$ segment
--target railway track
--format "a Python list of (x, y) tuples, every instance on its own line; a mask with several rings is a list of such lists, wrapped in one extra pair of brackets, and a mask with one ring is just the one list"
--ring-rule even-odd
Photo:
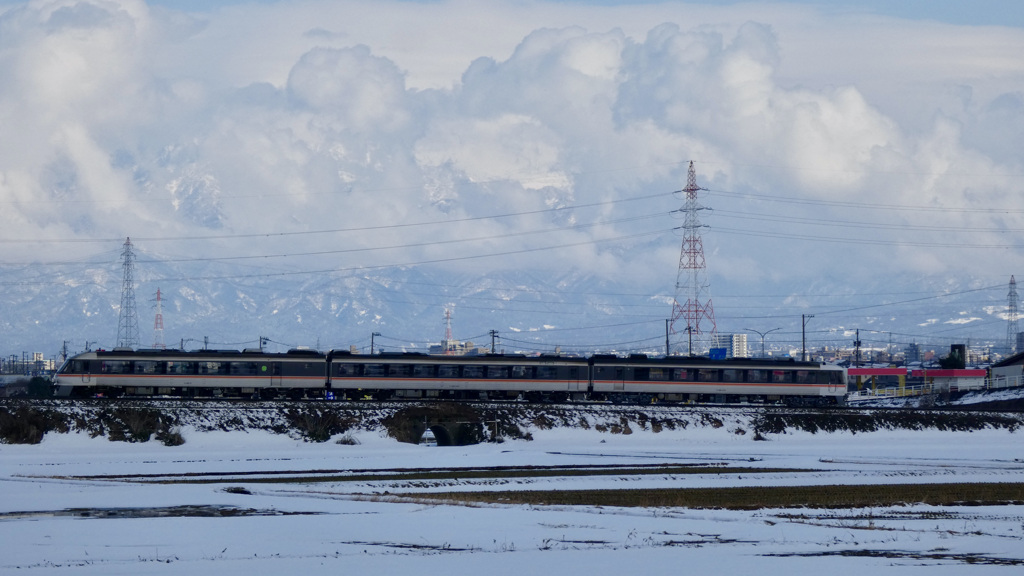
[(206, 398), (202, 399), (162, 398), (39, 398), (15, 397), (0, 399), (0, 408), (29, 407), (44, 409), (82, 407), (115, 407), (169, 409), (220, 410), (238, 410), (257, 411), (319, 407), (359, 411), (396, 410), (413, 406), (436, 405), (461, 405), (484, 409), (504, 409), (522, 407), (537, 410), (592, 412), (636, 411), (649, 411), (655, 413), (667, 411), (694, 412), (719, 411), (735, 414), (764, 414), (798, 416), (813, 414), (864, 414), (916, 412), (959, 414), (965, 412), (1021, 412), (1013, 408), (1002, 409), (988, 407), (973, 411), (971, 406), (915, 408), (884, 406), (858, 406), (842, 405), (823, 407), (796, 407), (767, 404), (724, 404), (706, 403), (698, 404), (676, 403), (628, 404), (601, 402), (534, 403), (519, 401), (472, 400), (361, 400), (357, 401), (337, 400), (330, 401), (305, 399), (299, 400), (282, 399), (262, 400)]

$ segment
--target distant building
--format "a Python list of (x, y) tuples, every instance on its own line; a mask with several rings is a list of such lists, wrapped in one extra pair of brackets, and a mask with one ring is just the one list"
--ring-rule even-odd
[(915, 362), (919, 362), (923, 360), (920, 345), (916, 343), (910, 343), (906, 348), (904, 352), (905, 354), (905, 361), (908, 363)]
[(463, 342), (452, 340), (450, 341), (445, 341), (439, 344), (429, 346), (428, 353), (432, 355), (444, 355), (465, 356), (480, 355), (489, 353), (489, 349), (476, 346), (470, 341)]
[(712, 348), (726, 348), (726, 357), (731, 358), (744, 358), (748, 357), (747, 338), (747, 334), (716, 334), (712, 342)]

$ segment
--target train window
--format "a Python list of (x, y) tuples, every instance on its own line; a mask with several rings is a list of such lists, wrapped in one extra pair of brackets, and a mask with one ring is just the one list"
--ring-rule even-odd
[(411, 365), (405, 364), (390, 364), (388, 372), (390, 376), (409, 376), (411, 372)]
[(178, 375), (186, 375), (195, 373), (195, 362), (168, 361), (167, 364), (167, 374)]
[(101, 372), (112, 374), (122, 374), (131, 372), (131, 362), (127, 361), (103, 361), (101, 367)]
[(537, 366), (536, 369), (536, 377), (539, 379), (557, 379), (557, 372), (556, 367), (552, 366)]
[(634, 372), (633, 380), (642, 380), (644, 381), (649, 380), (650, 369), (646, 368), (634, 368), (633, 372)]
[(768, 382), (768, 371), (764, 370), (748, 370), (747, 375), (746, 382)]
[(434, 365), (414, 365), (412, 369), (412, 376), (419, 378), (430, 378), (434, 377), (435, 367)]
[(358, 375), (358, 364), (336, 363), (333, 369), (333, 375), (340, 377), (350, 377)]
[(798, 383), (813, 383), (813, 372), (806, 370), (796, 370), (795, 373), (795, 381)]
[(509, 374), (509, 368), (506, 366), (487, 366), (487, 377), (495, 379), (507, 379)]
[(484, 377), (484, 366), (464, 366), (462, 375), (466, 378), (480, 378)]
[(374, 377), (385, 376), (387, 373), (387, 364), (364, 364), (363, 375), (369, 377)]
[(662, 381), (669, 379), (669, 370), (662, 368), (651, 368), (649, 372), (649, 380)]
[(458, 366), (449, 364), (443, 364), (438, 366), (438, 370), (437, 373), (439, 378), (458, 378)]
[(772, 373), (772, 383), (784, 383), (792, 381), (792, 373), (788, 371), (782, 370), (773, 370)]
[(727, 382), (737, 382), (741, 381), (742, 371), (737, 369), (722, 369), (722, 381)]
[(719, 370), (715, 369), (708, 369), (698, 369), (697, 380), (704, 382), (716, 382), (720, 381), (720, 377)]
[(71, 363), (70, 368), (70, 373), (88, 373), (88, 361), (76, 360)]
[(253, 362), (230, 362), (230, 375), (247, 376), (256, 375), (258, 372), (257, 363)]
[(134, 361), (134, 374), (156, 374), (158, 367), (158, 363), (155, 361)]
[(282, 375), (287, 376), (319, 376), (323, 374), (323, 365), (310, 362), (286, 362), (281, 365), (282, 371)]
[(693, 370), (689, 370), (685, 368), (673, 368), (672, 371), (672, 380), (681, 381), (690, 381), (695, 379), (695, 373)]
[(228, 374), (228, 363), (222, 362), (215, 362), (207, 361), (205, 362), (199, 362), (198, 365), (199, 374), (206, 375)]
[(531, 366), (513, 366), (511, 372), (512, 378), (532, 378), (533, 367)]

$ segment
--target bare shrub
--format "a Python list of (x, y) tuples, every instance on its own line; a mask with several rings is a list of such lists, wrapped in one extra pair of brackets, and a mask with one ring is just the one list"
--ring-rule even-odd
[(136, 408), (118, 408), (102, 418), (107, 422), (108, 434), (108, 439), (112, 441), (122, 441), (134, 443), (147, 442), (164, 426), (161, 413), (154, 409)]
[(156, 435), (156, 439), (161, 442), (166, 446), (170, 447), (177, 446), (185, 445), (185, 440), (181, 432), (180, 428), (176, 426), (162, 428)]
[(46, 432), (53, 431), (66, 432), (68, 427), (64, 419), (57, 414), (23, 406), (19, 406), (13, 412), (5, 408), (0, 410), (0, 443), (13, 444), (37, 444), (41, 442)]
[(337, 413), (326, 408), (309, 408), (302, 410), (288, 410), (286, 416), (291, 425), (298, 430), (305, 440), (313, 442), (326, 442), (334, 435), (346, 432), (352, 427), (353, 423), (351, 419), (340, 417)]
[(346, 434), (335, 441), (336, 444), (341, 445), (360, 445), (360, 441), (350, 434)]
[(532, 423), (537, 429), (545, 430), (554, 428), (554, 422), (551, 418), (544, 414), (536, 416), (532, 419)]

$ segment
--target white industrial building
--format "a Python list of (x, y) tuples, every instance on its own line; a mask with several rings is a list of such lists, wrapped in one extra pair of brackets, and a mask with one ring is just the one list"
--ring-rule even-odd
[(748, 357), (747, 338), (747, 334), (725, 334), (719, 333), (714, 336), (712, 344), (712, 348), (722, 348), (726, 349), (725, 357), (730, 358), (743, 358)]

